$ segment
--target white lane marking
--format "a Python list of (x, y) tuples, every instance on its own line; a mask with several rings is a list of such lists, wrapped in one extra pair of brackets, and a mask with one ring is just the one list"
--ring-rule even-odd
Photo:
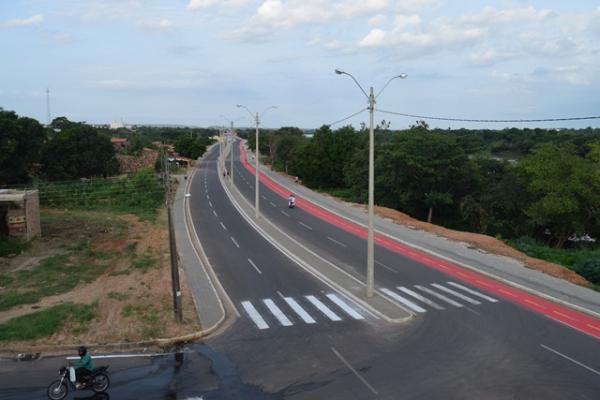
[(308, 324), (313, 324), (317, 322), (311, 316), (298, 304), (294, 298), (288, 297), (283, 297), (283, 298), (290, 307), (304, 322)]
[(314, 296), (310, 295), (304, 297), (309, 301), (316, 307), (326, 316), (331, 320), (334, 321), (341, 321), (342, 319), (336, 314), (332, 311), (324, 304), (318, 299)]
[(454, 282), (448, 282), (448, 284), (461, 289), (473, 295), (478, 296), (484, 299), (494, 303), (498, 302), (498, 300), (489, 296), (485, 295), (481, 293), (459, 284)]
[(600, 376), (600, 372), (580, 362), (553, 349), (543, 344), (540, 344), (541, 347), (562, 357), (572, 362), (577, 365), (586, 369)]
[(213, 213), (215, 217), (218, 217), (218, 213), (217, 215), (216, 211), (213, 210)]
[(477, 305), (482, 304), (478, 301), (468, 297), (451, 289), (445, 287), (441, 285), (434, 283), (435, 284), (430, 284), (440, 290), (444, 291), (453, 295), (472, 304)]
[(348, 247), (345, 244), (338, 241), (328, 236), (327, 235), (327, 239), (343, 247)]
[(331, 301), (337, 305), (344, 311), (354, 319), (359, 320), (365, 319), (364, 318), (364, 317), (356, 311), (345, 302), (337, 296), (334, 294), (327, 294), (326, 297), (328, 297)]
[(284, 211), (282, 210), (281, 209), (281, 213), (286, 216), (289, 217), (290, 217), (290, 215)]
[(313, 228), (307, 225), (302, 222), (300, 222), (298, 223), (307, 229), (312, 230), (313, 230)]
[(405, 287), (398, 287), (396, 288), (411, 296), (421, 301), (421, 302), (425, 303), (438, 310), (444, 310), (445, 308), (413, 291)]
[(261, 198), (265, 200), (267, 200), (266, 196), (262, 195), (261, 194)]
[(378, 395), (378, 393), (373, 386), (370, 385), (349, 363), (335, 348), (331, 347), (331, 349), (338, 358), (345, 364), (362, 383), (370, 390), (373, 394)]
[(275, 317), (280, 323), (281, 325), (286, 326), (292, 326), (293, 324), (284, 314), (274, 302), (270, 299), (263, 299), (263, 303), (266, 305), (269, 310)]
[(375, 264), (377, 264), (386, 269), (392, 272), (397, 274), (399, 272), (394, 269), (376, 260), (375, 259)]
[(278, 206), (272, 202), (269, 202), (271, 206), (272, 206), (276, 208)]
[(208, 194), (206, 195), (207, 199), (210, 199), (210, 196)]
[(481, 315), (480, 313), (474, 310), (467, 306), (465, 306), (465, 310), (466, 309), (471, 312), (479, 316)]
[(424, 313), (427, 311), (426, 310), (413, 302), (407, 299), (388, 289), (384, 288), (380, 290), (395, 300), (401, 303), (409, 308), (414, 311), (420, 313)]
[(240, 248), (239, 244), (237, 242), (234, 238), (235, 237), (230, 236), (232, 237), (230, 237), (232, 241), (236, 246), (236, 247)]
[(213, 207), (213, 205), (211, 201), (209, 201), (209, 206), (212, 207)]
[(224, 230), (227, 230), (226, 226), (221, 222), (220, 223), (220, 224)]
[(246, 312), (258, 328), (262, 330), (270, 328), (269, 327), (269, 326), (255, 308), (250, 301), (242, 301), (241, 303)]
[(463, 305), (447, 297), (428, 288), (419, 285), (415, 285), (416, 288), (433, 296), (454, 306), (459, 308), (463, 307)]
[(260, 274), (262, 274), (261, 270), (257, 267), (255, 263), (249, 258), (248, 257), (248, 261), (255, 270)]

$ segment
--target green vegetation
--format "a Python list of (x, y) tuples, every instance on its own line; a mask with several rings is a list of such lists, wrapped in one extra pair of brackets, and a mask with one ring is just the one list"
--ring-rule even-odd
[(142, 333), (145, 337), (158, 337), (163, 331), (163, 327), (160, 321), (161, 311), (149, 303), (148, 305), (126, 305), (122, 310), (122, 316), (128, 318), (136, 318), (143, 324)]
[(69, 264), (69, 255), (57, 255), (44, 260), (35, 269), (18, 271), (4, 288), (0, 301), (0, 312), (18, 305), (36, 303), (45, 297), (68, 292), (82, 282), (89, 283), (93, 281), (107, 269), (108, 265), (96, 265), (89, 263)]
[(67, 303), (54, 306), (50, 308), (14, 318), (4, 323), (0, 324), (0, 341), (19, 340), (28, 340), (35, 339), (52, 335), (60, 329), (66, 324), (79, 324), (73, 329), (82, 332), (85, 328), (85, 324), (95, 318), (97, 304), (84, 305), (78, 304)]
[(14, 255), (18, 254), (27, 249), (31, 246), (31, 242), (12, 238), (0, 237), (0, 257), (5, 257), (10, 255)]
[(180, 137), (174, 144), (175, 151), (183, 156), (188, 157), (192, 159), (196, 159), (206, 152), (206, 148), (213, 142), (210, 138), (202, 136), (198, 137), (185, 135)]
[(110, 291), (107, 295), (108, 298), (120, 301), (123, 301), (129, 299), (129, 294), (125, 293)]
[(148, 254), (145, 254), (141, 256), (136, 258), (132, 261), (132, 267), (135, 269), (141, 270), (142, 272), (146, 272), (150, 269), (154, 267), (158, 266), (158, 260), (152, 256)]

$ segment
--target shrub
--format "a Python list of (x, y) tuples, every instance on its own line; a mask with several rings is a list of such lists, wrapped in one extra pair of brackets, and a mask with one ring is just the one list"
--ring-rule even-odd
[(574, 264), (572, 268), (577, 273), (585, 278), (592, 283), (596, 285), (600, 285), (600, 258), (593, 259), (589, 259), (585, 261), (579, 262)]

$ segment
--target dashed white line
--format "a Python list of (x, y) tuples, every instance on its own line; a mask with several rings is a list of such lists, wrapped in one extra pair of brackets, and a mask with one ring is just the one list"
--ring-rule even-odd
[(286, 216), (289, 217), (291, 216), (286, 212), (282, 210), (281, 209), (281, 213)]
[(543, 344), (540, 344), (541, 347), (572, 362), (577, 365), (586, 369), (595, 374), (600, 376), (600, 372), (580, 362), (553, 349)]
[(236, 246), (236, 247), (240, 248), (239, 244), (237, 242), (234, 237), (231, 236), (230, 238), (232, 241)]
[(220, 224), (224, 230), (227, 230), (226, 226), (222, 223), (224, 222), (220, 222)]
[(302, 222), (300, 222), (298, 223), (307, 229), (312, 230), (313, 230), (313, 228), (306, 224)]
[(328, 236), (327, 235), (327, 239), (343, 247), (348, 247), (345, 244), (338, 241)]
[(213, 210), (213, 213), (215, 217), (219, 217), (218, 216), (217, 212)]
[(255, 263), (249, 258), (248, 257), (248, 261), (253, 268), (260, 274), (262, 274), (261, 270), (257, 267)]
[(209, 200), (209, 205), (212, 209), (213, 205), (211, 201), (210, 202)]
[(278, 206), (272, 202), (269, 202), (269, 203), (271, 206), (276, 208)]
[(399, 272), (394, 269), (376, 260), (375, 259), (375, 264), (377, 264), (386, 269), (392, 272), (397, 274)]

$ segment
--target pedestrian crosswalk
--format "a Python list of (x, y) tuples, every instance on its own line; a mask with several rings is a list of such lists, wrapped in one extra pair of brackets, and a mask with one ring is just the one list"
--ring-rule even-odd
[[(343, 296), (335, 293), (330, 293), (322, 295), (308, 295), (293, 297), (285, 296), (279, 293), (279, 297), (262, 299), (254, 301), (245, 300), (240, 303), (247, 316), (259, 330), (265, 330), (274, 327), (289, 327), (300, 324), (317, 324), (324, 321), (339, 322), (346, 320), (365, 320), (367, 312)], [(498, 303), (497, 299), (461, 284), (449, 281), (448, 282), (423, 284), (410, 286), (398, 286), (394, 288), (379, 288), (381, 293), (397, 304), (417, 314), (424, 314), (430, 311), (442, 312), (454, 308), (462, 308), (466, 306), (479, 306), (490, 303)]]
[(380, 290), (391, 299), (404, 306), (414, 312), (420, 314), (426, 313), (429, 308), (439, 311), (443, 311), (450, 306), (458, 308), (462, 308), (466, 305), (482, 305), (483, 301), (490, 303), (498, 303), (497, 299), (455, 282), (450, 282), (441, 283), (432, 283), (429, 285), (414, 285), (412, 289), (402, 286), (397, 286), (395, 290), (384, 288)]

